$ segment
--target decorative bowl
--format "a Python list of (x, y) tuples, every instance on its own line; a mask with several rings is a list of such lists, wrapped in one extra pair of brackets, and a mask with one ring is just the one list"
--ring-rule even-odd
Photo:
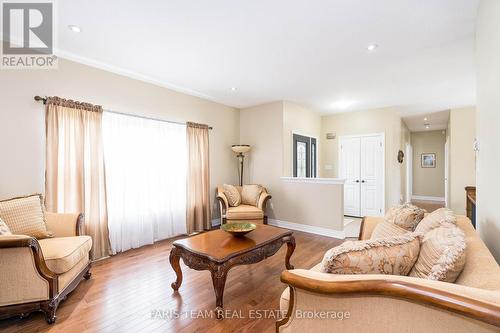
[(221, 229), (233, 235), (233, 236), (240, 237), (256, 229), (256, 225), (252, 223), (240, 222), (235, 222), (233, 223), (228, 223), (221, 225)]

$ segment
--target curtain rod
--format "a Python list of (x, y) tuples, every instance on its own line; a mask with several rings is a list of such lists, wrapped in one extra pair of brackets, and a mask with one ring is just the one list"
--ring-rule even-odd
[[(107, 110), (103, 110), (106, 112), (128, 116), (145, 119), (158, 121), (177, 124), (186, 125), (186, 123), (184, 122), (180, 122), (172, 121), (156, 118), (131, 114), (119, 112), (117, 111)], [(45, 104), (47, 99), (37, 95), (34, 98), (35, 101), (42, 101), (44, 105)], [(212, 127), (208, 127), (210, 131), (211, 130), (213, 129)]]

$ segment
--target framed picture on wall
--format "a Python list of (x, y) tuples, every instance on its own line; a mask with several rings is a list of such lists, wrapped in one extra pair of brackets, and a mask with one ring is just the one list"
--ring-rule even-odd
[(421, 167), (424, 168), (435, 168), (436, 166), (436, 154), (434, 153), (425, 153), (421, 154)]

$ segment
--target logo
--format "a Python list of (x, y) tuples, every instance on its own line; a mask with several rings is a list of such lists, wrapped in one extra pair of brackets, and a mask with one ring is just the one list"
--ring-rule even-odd
[(6, 1), (2, 3), (2, 44), (1, 69), (22, 69), (37, 68), (48, 69), (57, 67), (57, 57), (53, 54), (54, 46), (54, 3), (51, 1), (26, 3), (27, 2), (18, 2)]

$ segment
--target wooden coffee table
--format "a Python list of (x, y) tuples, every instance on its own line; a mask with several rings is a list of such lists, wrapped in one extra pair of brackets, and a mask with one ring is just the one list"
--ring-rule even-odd
[(216, 297), (216, 313), (218, 318), (222, 317), (223, 303), (223, 296), (226, 279), (228, 272), (233, 266), (257, 263), (275, 254), (283, 244), (287, 243), (287, 251), (285, 259), (285, 265), (287, 269), (293, 269), (290, 260), (295, 248), (295, 240), (291, 231), (271, 226), (258, 224), (256, 229), (243, 237), (235, 237), (220, 229), (203, 233), (184, 239), (175, 241), (169, 257), (172, 266), (177, 276), (176, 281), (170, 285), (176, 291), (180, 288), (182, 281), (182, 272), (180, 266), (180, 258), (182, 258), (185, 264), (189, 267), (196, 270), (210, 270)]

